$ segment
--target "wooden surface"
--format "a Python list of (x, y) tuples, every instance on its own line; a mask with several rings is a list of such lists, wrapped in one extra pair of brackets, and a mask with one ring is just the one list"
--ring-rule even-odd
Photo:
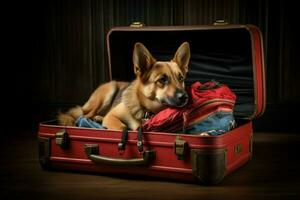
[(234, 173), (226, 177), (222, 183), (216, 186), (206, 186), (183, 182), (165, 180), (153, 178), (137, 177), (130, 177), (110, 176), (80, 173), (45, 171), (41, 169), (38, 162), (36, 133), (30, 132), (24, 132), (21, 134), (11, 134), (1, 139), (0, 188), (0, 199), (69, 199), (73, 200), (78, 199), (126, 199), (130, 200), (137, 199), (141, 200), (150, 199), (182, 199), (186, 200), (193, 199), (231, 199), (229, 200), (238, 199), (300, 199), (300, 161), (299, 156), (300, 140), (300, 135), (284, 133), (254, 133), (254, 155), (252, 160), (243, 167)]

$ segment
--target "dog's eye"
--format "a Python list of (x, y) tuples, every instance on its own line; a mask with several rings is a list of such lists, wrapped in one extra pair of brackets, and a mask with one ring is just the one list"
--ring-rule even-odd
[(163, 75), (158, 81), (160, 84), (165, 85), (166, 85), (168, 81), (168, 77), (165, 75)]
[(181, 82), (185, 81), (184, 80), (183, 74), (182, 76), (181, 73), (178, 77), (178, 80)]

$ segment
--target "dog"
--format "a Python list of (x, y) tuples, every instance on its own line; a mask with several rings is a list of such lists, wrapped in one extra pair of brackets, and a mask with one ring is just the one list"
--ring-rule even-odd
[(121, 130), (127, 129), (136, 130), (141, 124), (142, 119), (149, 113), (156, 113), (167, 107), (182, 107), (186, 105), (188, 101), (188, 96), (185, 90), (185, 79), (187, 74), (190, 57), (190, 50), (189, 43), (185, 42), (180, 45), (171, 61), (156, 61), (147, 48), (141, 43), (137, 42), (134, 46), (133, 55), (133, 65), (136, 78), (131, 82), (123, 82), (113, 81), (100, 85), (91, 95), (87, 102), (82, 106), (75, 107), (64, 113), (59, 113), (58, 118), (59, 125), (68, 126), (75, 126), (75, 121), (80, 115), (93, 120), (102, 122), (102, 126), (108, 129)]

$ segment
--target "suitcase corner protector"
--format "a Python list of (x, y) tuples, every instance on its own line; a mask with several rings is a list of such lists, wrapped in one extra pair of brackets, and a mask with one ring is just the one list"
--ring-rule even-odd
[(42, 168), (42, 169), (46, 170), (50, 170), (51, 168), (50, 155), (51, 157), (51, 139), (46, 137), (38, 137), (38, 139), (39, 147), (38, 145), (39, 151), (39, 162)]
[(191, 149), (192, 172), (197, 181), (209, 185), (213, 185), (221, 182), (225, 176), (226, 172), (226, 156), (227, 150), (225, 149)]

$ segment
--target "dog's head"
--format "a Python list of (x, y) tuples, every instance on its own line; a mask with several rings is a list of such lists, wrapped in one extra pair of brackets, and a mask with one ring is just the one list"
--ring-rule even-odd
[(188, 42), (184, 42), (177, 50), (172, 60), (170, 61), (157, 61), (151, 54), (144, 45), (140, 43), (136, 43), (134, 48), (133, 57), (134, 71), (137, 77), (143, 85), (143, 93), (147, 98), (158, 102), (163, 105), (179, 107), (183, 107), (188, 101), (188, 96), (185, 90), (185, 85), (184, 81), (188, 70), (188, 66), (190, 58), (190, 50)]

